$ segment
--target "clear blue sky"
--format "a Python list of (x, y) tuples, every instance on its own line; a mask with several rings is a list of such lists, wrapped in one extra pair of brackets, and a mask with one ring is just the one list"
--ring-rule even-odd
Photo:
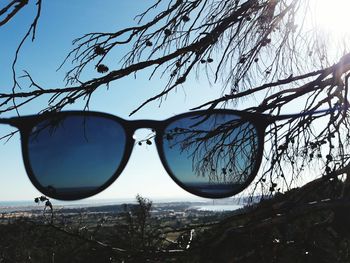
[[(71, 49), (72, 40), (88, 32), (115, 31), (124, 27), (135, 25), (134, 17), (155, 1), (130, 1), (106, 0), (102, 1), (84, 0), (52, 0), (43, 2), (43, 7), (37, 30), (36, 39), (34, 43), (27, 41), (23, 47), (17, 65), (17, 70), (20, 76), (22, 70), (27, 70), (41, 86), (51, 88), (64, 86), (64, 77), (68, 67), (57, 72), (56, 70)], [(150, 198), (175, 198), (192, 197), (173, 182), (162, 167), (154, 145), (145, 145), (141, 147), (136, 145), (126, 168), (114, 184), (104, 191), (92, 198), (104, 199), (108, 198), (133, 198), (138, 193)], [(148, 72), (140, 72), (136, 79), (132, 76), (111, 84), (108, 91), (103, 88), (95, 93), (90, 104), (90, 110), (105, 112), (129, 119), (128, 114), (148, 98), (156, 94), (163, 89), (165, 80), (158, 77), (148, 80)], [(193, 77), (187, 81), (183, 87), (172, 93), (160, 106), (158, 102), (151, 103), (135, 115), (131, 119), (165, 119), (178, 113), (182, 113), (211, 99), (219, 97), (222, 91), (220, 87), (210, 87), (205, 78), (197, 79)], [(0, 201), (7, 200), (29, 200), (41, 194), (31, 184), (26, 175), (22, 161), (19, 136), (15, 136), (7, 144), (0, 140)], [(11, 92), (12, 78), (11, 65), (14, 58), (16, 48), (31, 24), (36, 10), (34, 5), (36, 1), (30, 1), (31, 3), (6, 25), (0, 28), (0, 92)], [(338, 15), (339, 9), (332, 11), (336, 5), (330, 7), (327, 1), (312, 0), (312, 3), (317, 4), (319, 10), (314, 15), (321, 25), (326, 25), (330, 32), (341, 34), (348, 31), (347, 23), (340, 23), (338, 17), (345, 18), (347, 15)], [(39, 99), (20, 110), (21, 115), (35, 114), (47, 105), (45, 99)], [(0, 124), (0, 137), (13, 130), (9, 127)], [(143, 138), (150, 132), (146, 130), (141, 130), (136, 133), (136, 138)], [(345, 7), (341, 10), (348, 11), (349, 0), (337, 0)], [(79, 110), (83, 108), (83, 103), (77, 103), (68, 108)], [(0, 117), (13, 117), (13, 113), (0, 115)], [(111, 67), (118, 67), (116, 58), (115, 65), (111, 59)], [(127, 50), (122, 48), (117, 55), (123, 54)], [(95, 76), (86, 74), (85, 79)], [(335, 14), (325, 16), (323, 11), (328, 14)], [(201, 77), (206, 74), (200, 72)], [(295, 112), (294, 107), (290, 112)]]
[[(132, 19), (152, 1), (125, 1), (107, 0), (101, 1), (82, 0), (43, 1), (43, 10), (39, 21), (35, 43), (27, 41), (22, 49), (17, 66), (19, 74), (23, 70), (28, 70), (35, 80), (45, 87), (63, 87), (64, 69), (56, 72), (58, 67), (71, 48), (71, 41), (85, 33), (96, 31), (113, 31), (136, 23)], [(133, 198), (138, 193), (150, 198), (179, 198), (192, 196), (176, 185), (167, 174), (161, 164), (154, 145), (135, 146), (133, 153), (125, 170), (113, 185), (93, 198)], [(102, 89), (93, 96), (90, 106), (90, 110), (106, 112), (128, 119), (128, 114), (147, 98), (155, 94), (163, 88), (164, 80), (158, 78), (148, 81), (148, 74), (140, 73), (136, 79), (129, 77), (111, 85), (109, 90)], [(26, 174), (22, 161), (19, 136), (15, 136), (8, 143), (0, 142), (0, 200), (24, 200), (31, 199), (41, 194), (31, 184)], [(159, 102), (152, 103), (135, 115), (132, 119), (164, 119), (186, 111), (193, 107), (219, 96), (222, 89), (212, 87), (203, 79), (198, 80), (194, 78), (189, 80), (183, 88), (174, 93), (159, 107)], [(9, 92), (12, 86), (11, 64), (18, 44), (28, 28), (34, 16), (35, 9), (33, 5), (25, 8), (9, 23), (0, 28), (0, 92)], [(23, 115), (36, 114), (45, 104), (45, 100), (38, 100), (25, 107), (19, 112)], [(4, 135), (12, 129), (3, 125), (0, 128), (0, 135)], [(136, 138), (142, 138), (150, 132), (142, 130), (136, 133)], [(70, 109), (82, 110), (82, 104), (74, 104)], [(15, 113), (0, 116), (7, 117)], [(122, 49), (118, 52), (126, 51)]]

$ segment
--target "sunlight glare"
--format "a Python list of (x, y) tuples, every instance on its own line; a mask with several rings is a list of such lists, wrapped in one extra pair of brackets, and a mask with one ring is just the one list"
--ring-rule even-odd
[(331, 0), (333, 1), (325, 0), (313, 0), (312, 7), (314, 14), (314, 21), (318, 28), (326, 33), (339, 37), (340, 36), (350, 35), (350, 26), (349, 22), (350, 12), (350, 0)]

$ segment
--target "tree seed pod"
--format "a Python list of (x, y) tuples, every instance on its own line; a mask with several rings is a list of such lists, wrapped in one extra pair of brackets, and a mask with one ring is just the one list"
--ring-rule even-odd
[(105, 73), (109, 71), (109, 69), (106, 65), (102, 64), (100, 64), (95, 68), (97, 68), (97, 72), (101, 73)]
[(190, 18), (186, 15), (185, 14), (182, 18), (183, 21), (186, 22), (190, 21)]
[(167, 29), (165, 29), (164, 32), (165, 35), (167, 36), (171, 35), (171, 30)]
[(98, 45), (98, 47), (97, 45), (94, 49), (94, 53), (97, 55), (102, 55), (106, 54), (106, 52), (104, 48)]

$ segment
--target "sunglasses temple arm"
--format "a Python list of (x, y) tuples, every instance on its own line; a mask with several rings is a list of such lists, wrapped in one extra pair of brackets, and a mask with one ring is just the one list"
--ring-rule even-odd
[(17, 127), (16, 122), (12, 119), (14, 118), (0, 118), (0, 124), (6, 124)]
[(308, 111), (300, 113), (280, 115), (276, 115), (270, 116), (270, 119), (272, 122), (277, 121), (300, 117), (314, 115), (329, 114), (338, 110), (345, 110), (349, 109), (349, 105), (344, 105), (344, 106), (326, 109), (319, 110), (315, 111)]

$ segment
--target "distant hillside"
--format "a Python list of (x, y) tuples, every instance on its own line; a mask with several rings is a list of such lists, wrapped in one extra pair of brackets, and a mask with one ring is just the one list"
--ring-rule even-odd
[(232, 216), (225, 219), (218, 224), (201, 232), (193, 242), (193, 248), (189, 250), (188, 262), (276, 262), (280, 263), (309, 262), (327, 263), (336, 262), (350, 262), (350, 203), (347, 197), (341, 196), (342, 190), (344, 186), (343, 182), (334, 179), (330, 180), (324, 180), (320, 179), (310, 183), (301, 188), (292, 189), (284, 194), (277, 194), (272, 198), (263, 200), (258, 204), (246, 207), (236, 212)]

